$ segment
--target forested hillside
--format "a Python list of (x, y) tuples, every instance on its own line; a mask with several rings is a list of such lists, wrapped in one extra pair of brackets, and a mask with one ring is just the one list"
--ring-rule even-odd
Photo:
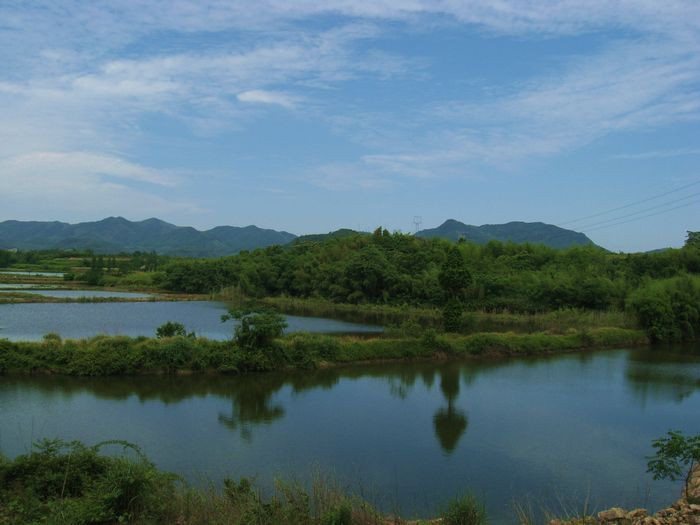
[(167, 267), (161, 277), (163, 286), (172, 290), (187, 292), (214, 292), (227, 287), (235, 287), (243, 294), (250, 296), (288, 295), (302, 297), (319, 297), (338, 302), (426, 305), (442, 305), (447, 298), (439, 277), (451, 249), (456, 249), (469, 276), (468, 283), (460, 293), (465, 307), (490, 310), (503, 309), (521, 312), (530, 312), (569, 307), (596, 309), (624, 308), (628, 293), (652, 279), (663, 279), (700, 272), (700, 248), (693, 245), (657, 253), (613, 254), (594, 246), (583, 246), (559, 250), (539, 245), (490, 242), (482, 246), (468, 242), (453, 243), (439, 239), (424, 239), (379, 229), (371, 235), (357, 235), (329, 239), (324, 242), (293, 245), (289, 248), (271, 247), (216, 260), (180, 261)]
[(180, 227), (154, 218), (136, 222), (129, 221), (120, 217), (110, 217), (100, 221), (71, 224), (60, 222), (32, 222), (10, 221), (0, 222), (0, 249), (40, 250), (59, 249), (91, 250), (97, 253), (107, 254), (138, 251), (172, 255), (203, 257), (229, 255), (245, 249), (252, 249), (291, 242), (296, 236), (289, 233), (249, 226), (243, 227), (220, 226), (202, 232), (191, 227)]
[(456, 241), (461, 239), (479, 244), (484, 244), (493, 240), (508, 242), (522, 243), (527, 242), (541, 244), (556, 248), (564, 248), (574, 246), (584, 246), (594, 244), (585, 234), (562, 228), (554, 225), (537, 222), (532, 223), (516, 221), (503, 224), (488, 224), (480, 226), (468, 225), (450, 218), (437, 228), (421, 230), (415, 236), (427, 238), (439, 238)]

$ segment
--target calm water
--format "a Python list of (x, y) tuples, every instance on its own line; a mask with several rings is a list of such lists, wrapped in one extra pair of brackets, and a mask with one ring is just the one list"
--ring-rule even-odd
[[(234, 326), (232, 322), (221, 323), (220, 316), (227, 312), (225, 303), (205, 301), (181, 301), (174, 302), (70, 303), (29, 303), (0, 305), (0, 337), (15, 340), (39, 340), (47, 333), (55, 332), (66, 338), (82, 338), (102, 334), (119, 334), (133, 336), (153, 336), (157, 327), (168, 321), (182, 322), (189, 331), (194, 331), (197, 335), (217, 339), (231, 338)], [(382, 331), (378, 327), (321, 318), (287, 316), (288, 331), (333, 332), (371, 332)]]
[(59, 278), (64, 276), (64, 273), (60, 272), (55, 272), (33, 271), (12, 271), (0, 270), (0, 275), (9, 275), (32, 276), (59, 277)]
[[(26, 289), (21, 292), (51, 297), (66, 298), (77, 298), (81, 297), (92, 298), (107, 298), (111, 297), (118, 298), (147, 298), (152, 296), (152, 294), (131, 292), (124, 292), (104, 290), (57, 290), (53, 289), (47, 290), (26, 290)], [(0, 285), (0, 289), (2, 289), (3, 285)]]
[(680, 486), (652, 480), (645, 470), (651, 441), (673, 427), (692, 434), (700, 431), (700, 348), (668, 350), (624, 350), (534, 359), (492, 362), (397, 364), (245, 378), (201, 376), (79, 379), (58, 377), (0, 377), (0, 450), (9, 457), (26, 451), (32, 440), (46, 435), (92, 442), (115, 438), (137, 442), (160, 467), (180, 473), (193, 482), (251, 475), (267, 488), (276, 474), (306, 480), (315, 470), (329, 472), (385, 509), (420, 515), (432, 514), (449, 498), (467, 487), (485, 500), (494, 523), (513, 523), (512, 501), (529, 502), (536, 508), (579, 508), (587, 498), (594, 510), (613, 505), (660, 507), (676, 499)]

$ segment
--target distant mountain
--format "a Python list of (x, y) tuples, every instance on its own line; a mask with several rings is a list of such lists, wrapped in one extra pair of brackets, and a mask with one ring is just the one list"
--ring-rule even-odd
[(450, 218), (437, 228), (421, 230), (415, 235), (424, 238), (441, 238), (456, 241), (461, 238), (479, 244), (484, 244), (492, 240), (496, 240), (505, 242), (510, 241), (517, 243), (532, 243), (543, 244), (555, 248), (562, 248), (579, 245), (590, 245), (594, 243), (584, 234), (541, 222), (528, 223), (524, 222), (511, 222), (504, 224), (490, 224), (479, 226), (468, 225)]
[(310, 234), (297, 237), (293, 242), (295, 244), (299, 244), (311, 242), (322, 242), (329, 239), (336, 238), (342, 238), (357, 235), (369, 235), (369, 232), (362, 232), (346, 228), (342, 228), (325, 234)]
[[(204, 231), (174, 225), (155, 218), (135, 222), (119, 217), (110, 217), (99, 221), (70, 224), (62, 222), (8, 221), (0, 222), (0, 249), (90, 249), (97, 253), (113, 253), (138, 251), (197, 257), (214, 257), (234, 254), (242, 251), (270, 246), (324, 241), (328, 239), (370, 234), (349, 229), (340, 229), (329, 233), (298, 236), (291, 233), (249, 226), (243, 227), (220, 226)], [(416, 235), (425, 238), (441, 238), (456, 241), (462, 238), (482, 245), (492, 240), (539, 243), (557, 248), (594, 243), (584, 234), (543, 223), (510, 222), (506, 224), (474, 226), (450, 219), (436, 228), (419, 231)]]
[(296, 238), (295, 234), (250, 226), (243, 227), (221, 226), (202, 232), (191, 227), (181, 227), (153, 218), (137, 222), (133, 222), (120, 217), (110, 217), (99, 221), (71, 224), (60, 222), (28, 222), (8, 220), (0, 223), (0, 249), (91, 249), (97, 253), (111, 253), (141, 251), (184, 256), (205, 257), (221, 256), (262, 247), (287, 244)]

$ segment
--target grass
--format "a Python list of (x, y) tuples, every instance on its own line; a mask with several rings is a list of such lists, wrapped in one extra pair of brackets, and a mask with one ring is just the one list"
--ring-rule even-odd
[[(160, 471), (135, 446), (125, 442), (106, 442), (90, 447), (78, 442), (65, 442), (58, 440), (46, 440), (36, 444), (32, 451), (10, 461), (0, 456), (0, 524), (15, 524), (46, 523), (71, 525), (103, 523), (166, 524), (195, 525), (217, 523), (236, 525), (274, 525), (281, 524), (304, 525), (382, 525), (405, 523), (398, 518), (388, 518), (381, 515), (366, 501), (343, 490), (337, 484), (317, 476), (308, 488), (296, 483), (277, 481), (273, 493), (266, 497), (247, 479), (238, 480), (226, 479), (222, 488), (195, 489), (173, 474)], [(108, 455), (102, 451), (108, 446), (121, 448), (121, 453)]]
[[(73, 297), (57, 297), (42, 295), (39, 293), (29, 293), (17, 290), (0, 291), (0, 304), (37, 303), (102, 303), (125, 302), (161, 302), (184, 301), (196, 301), (203, 300), (205, 297), (188, 294), (159, 294), (148, 297), (110, 297), (106, 296), (102, 297), (79, 296)], [(62, 288), (62, 290), (80, 290), (81, 288)], [(115, 291), (128, 292), (137, 290), (116, 290), (112, 289), (111, 291)], [(145, 292), (138, 290), (143, 293), (155, 293), (153, 292)], [(84, 287), (82, 290), (91, 290)]]
[(152, 374), (173, 374), (191, 372), (241, 373), (289, 369), (310, 369), (338, 364), (393, 360), (520, 356), (544, 355), (587, 348), (600, 348), (644, 344), (647, 338), (641, 331), (619, 328), (600, 328), (562, 334), (535, 333), (531, 334), (503, 333), (485, 333), (468, 335), (438, 334), (432, 331), (413, 337), (373, 337), (339, 336), (304, 333), (289, 334), (273, 341), (269, 347), (248, 350), (240, 348), (232, 341), (216, 341), (204, 338), (172, 337), (159, 339), (142, 337), (102, 336), (79, 340), (64, 340), (54, 333), (37, 342), (16, 342), (0, 339), (0, 373), (54, 373), (85, 376)]
[(442, 512), (441, 518), (444, 525), (486, 525), (488, 522), (486, 509), (483, 503), (470, 493), (466, 493), (461, 497), (450, 502), (446, 510)]
[[(527, 314), (504, 311), (498, 312), (488, 312), (478, 311), (464, 313), (462, 320), (462, 333), (493, 332), (507, 332), (531, 333), (538, 332), (564, 333), (572, 329), (588, 329), (605, 327), (636, 328), (635, 318), (624, 311), (599, 311), (572, 309), (562, 309), (543, 313)], [(442, 311), (437, 308), (389, 305), (336, 303), (321, 299), (306, 299), (281, 296), (263, 298), (259, 302), (285, 313), (304, 316), (329, 317), (354, 322), (387, 326), (417, 325), (421, 327), (442, 328)], [(241, 299), (234, 294), (223, 294), (212, 296), (213, 299), (236, 301)]]

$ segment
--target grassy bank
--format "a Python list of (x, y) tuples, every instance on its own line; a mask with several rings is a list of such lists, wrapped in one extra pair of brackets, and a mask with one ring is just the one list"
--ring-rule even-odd
[(358, 337), (300, 333), (288, 335), (273, 341), (268, 347), (251, 350), (241, 348), (231, 341), (214, 341), (203, 338), (173, 337), (159, 339), (142, 337), (102, 336), (81, 340), (63, 340), (55, 335), (49, 335), (39, 342), (14, 342), (0, 339), (0, 373), (54, 373), (89, 376), (199, 372), (240, 373), (286, 369), (309, 369), (337, 364), (393, 360), (543, 355), (589, 348), (617, 347), (644, 344), (647, 340), (642, 331), (620, 328), (599, 328), (563, 334), (536, 333), (530, 334), (502, 333), (482, 333), (470, 335), (439, 334), (429, 331), (418, 337)]
[[(202, 295), (185, 294), (163, 294), (153, 295), (149, 297), (93, 297), (89, 296), (79, 297), (58, 297), (43, 295), (39, 293), (32, 293), (16, 290), (7, 290), (0, 293), (0, 304), (37, 303), (102, 303), (125, 302), (160, 302), (183, 301), (198, 301), (207, 299)], [(135, 290), (110, 290), (117, 292), (135, 292)], [(73, 291), (82, 289), (74, 288), (65, 288), (63, 289)], [(153, 293), (145, 291), (138, 291), (142, 293)]]
[[(277, 481), (273, 492), (266, 496), (246, 479), (239, 480), (225, 479), (222, 488), (195, 489), (175, 475), (160, 471), (133, 445), (122, 442), (106, 442), (90, 448), (78, 442), (69, 443), (54, 440), (39, 442), (31, 452), (9, 461), (0, 456), (0, 524), (19, 524), (44, 523), (73, 525), (105, 523), (164, 524), (193, 525), (219, 523), (242, 525), (371, 525), (408, 524), (399, 517), (383, 516), (361, 497), (349, 493), (334, 482), (320, 475), (307, 485)], [(443, 513), (441, 524), (452, 525), (466, 523), (477, 525), (486, 524), (486, 513), (482, 503), (467, 495), (450, 503)]]
[[(479, 311), (465, 312), (462, 321), (462, 332), (468, 333), (509, 331), (523, 333), (543, 332), (564, 333), (573, 329), (587, 329), (607, 327), (636, 328), (636, 321), (631, 314), (621, 311), (601, 311), (574, 309), (561, 309), (542, 313), (528, 314), (507, 312), (487, 312)], [(261, 299), (261, 303), (285, 313), (295, 315), (336, 318), (348, 321), (387, 326), (397, 326), (413, 323), (422, 327), (431, 327), (437, 329), (442, 328), (442, 314), (441, 309), (404, 306), (366, 304), (350, 304), (336, 303), (321, 299), (305, 299), (280, 296)], [(237, 296), (230, 294), (212, 296), (221, 300), (235, 301)]]

